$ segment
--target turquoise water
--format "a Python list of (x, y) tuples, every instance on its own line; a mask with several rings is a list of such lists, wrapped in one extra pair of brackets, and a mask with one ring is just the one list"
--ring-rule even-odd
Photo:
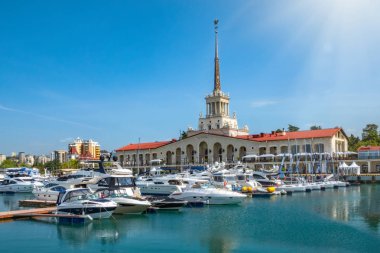
[[(68, 225), (60, 225), (31, 220), (0, 223), (0, 242), (1, 252), (65, 252), (222, 252), (380, 252), (380, 185), (363, 185), (359, 187), (302, 193), (268, 199), (263, 198), (247, 199), (241, 206), (213, 206), (202, 208), (187, 208), (180, 212), (165, 212), (136, 216), (117, 216), (108, 220), (95, 221), (89, 224), (72, 226)], [(31, 194), (9, 195), (0, 195), (0, 210), (17, 209), (17, 200), (32, 198)]]

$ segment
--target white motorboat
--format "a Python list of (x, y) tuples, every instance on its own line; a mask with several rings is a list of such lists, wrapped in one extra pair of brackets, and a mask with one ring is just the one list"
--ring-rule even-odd
[(311, 188), (305, 184), (300, 182), (297, 178), (287, 177), (289, 178), (284, 179), (282, 184), (277, 186), (277, 190), (284, 190), (287, 192), (304, 192), (308, 189), (312, 190), (311, 189)]
[(254, 170), (251, 174), (251, 175), (253, 178), (255, 180), (260, 183), (263, 187), (268, 187), (272, 186), (277, 187), (281, 185), (283, 185), (282, 184), (281, 180), (280, 180), (272, 178), (270, 177), (274, 175), (272, 175), (261, 172), (255, 171)]
[(193, 187), (184, 191), (180, 192), (175, 192), (168, 196), (171, 198), (188, 201), (189, 202), (204, 202), (205, 204), (214, 205), (240, 204), (246, 197), (246, 195), (236, 192), (229, 191), (229, 190), (212, 187), (211, 186), (196, 188)]
[(34, 188), (32, 192), (34, 195), (38, 200), (51, 201), (57, 201), (59, 193), (67, 191), (65, 190), (67, 189), (63, 186), (59, 185), (55, 183), (50, 183), (42, 187), (34, 187)]
[(99, 177), (105, 174), (97, 172), (90, 170), (79, 170), (74, 173), (68, 175), (64, 175), (57, 178), (56, 180), (50, 181), (50, 183), (55, 183), (60, 185), (66, 188), (69, 188), (76, 185), (84, 185), (90, 181), (92, 179), (96, 177)]
[(214, 173), (212, 179), (213, 179), (212, 183), (215, 187), (219, 188), (228, 187), (226, 188), (231, 188), (231, 184), (232, 185), (236, 184), (236, 175), (225, 169), (222, 170)]
[(123, 189), (118, 188), (120, 189), (115, 188), (117, 189), (105, 189), (99, 190), (95, 193), (98, 197), (107, 199), (117, 203), (117, 207), (114, 211), (115, 214), (139, 214), (143, 213), (151, 206), (150, 202), (144, 199), (130, 196), (129, 192)]
[(328, 182), (334, 185), (334, 187), (345, 187), (349, 186), (349, 183), (347, 182), (336, 180), (334, 179), (334, 175), (330, 174), (332, 175), (330, 175), (325, 178), (325, 182)]
[(144, 181), (136, 181), (136, 186), (140, 188), (140, 190), (141, 194), (150, 195), (169, 195), (174, 192), (179, 191), (179, 192), (183, 191), (186, 187), (182, 179), (174, 178), (158, 177), (160, 178), (149, 178)]
[(69, 189), (64, 192), (59, 194), (57, 202), (57, 213), (64, 214), (87, 215), (91, 216), (94, 219), (109, 218), (117, 207), (116, 203), (107, 199), (102, 199), (96, 198), (94, 194), (87, 188), (72, 188), (74, 189)]
[(20, 192), (24, 192), (24, 193), (28, 192), (32, 192), (34, 185), (31, 181), (26, 181), (21, 178), (7, 178), (0, 182), (0, 192), (13, 193)]
[(118, 169), (117, 171), (113, 169), (113, 173), (118, 173), (113, 175), (106, 174), (102, 174), (102, 176), (94, 178), (86, 183), (87, 187), (96, 192), (97, 197), (111, 200), (117, 203), (118, 205), (114, 213), (121, 214), (140, 214), (144, 212), (151, 206), (150, 202), (146, 200), (141, 198), (141, 193), (138, 187), (136, 187), (135, 180), (134, 176), (132, 175), (132, 171), (125, 169)]
[(167, 210), (178, 211), (189, 202), (182, 200), (180, 200), (168, 197), (152, 197), (148, 198), (151, 203), (153, 208), (157, 210)]

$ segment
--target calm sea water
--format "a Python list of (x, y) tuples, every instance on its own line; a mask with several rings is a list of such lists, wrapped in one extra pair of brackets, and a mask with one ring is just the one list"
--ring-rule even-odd
[[(210, 252), (374, 252), (380, 252), (380, 185), (363, 185), (359, 187), (350, 187), (345, 189), (327, 190), (323, 192), (302, 193), (268, 199), (261, 198), (247, 199), (241, 206), (213, 206), (202, 208), (187, 208), (180, 212), (165, 212), (136, 216), (116, 216), (108, 220), (95, 221), (85, 225), (60, 225), (31, 220), (0, 223), (0, 252), (79, 252)], [(18, 209), (18, 200), (32, 198), (30, 194), (0, 195), (0, 210)]]

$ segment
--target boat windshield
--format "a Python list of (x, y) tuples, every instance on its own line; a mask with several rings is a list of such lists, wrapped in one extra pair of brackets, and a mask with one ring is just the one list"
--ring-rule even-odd
[(102, 189), (104, 190), (99, 190), (93, 194), (93, 198), (113, 198), (120, 197), (129, 198), (131, 197), (127, 190), (123, 189), (115, 189), (111, 190), (107, 189)]
[(237, 179), (240, 181), (245, 181), (246, 180), (246, 176), (244, 175), (237, 175)]
[(231, 181), (235, 181), (235, 179), (236, 181), (235, 176), (225, 176), (225, 180), (226, 180), (230, 182)]
[(95, 198), (97, 197), (93, 195), (89, 189), (85, 189), (85, 188), (83, 189), (72, 191), (68, 193), (63, 201), (64, 202), (71, 202), (81, 200), (97, 199)]

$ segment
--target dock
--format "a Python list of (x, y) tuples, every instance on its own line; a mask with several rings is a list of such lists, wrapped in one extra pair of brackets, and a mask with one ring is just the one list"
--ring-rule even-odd
[(56, 207), (48, 207), (44, 208), (40, 208), (23, 210), (16, 210), (12, 211), (0, 212), (0, 221), (2, 220), (15, 219), (23, 217), (30, 217), (36, 214), (49, 214), (55, 211), (56, 211)]
[(22, 207), (36, 207), (40, 208), (47, 207), (52, 207), (56, 205), (56, 201), (52, 201), (36, 200), (19, 200), (19, 206)]
[[(0, 222), (9, 221), (20, 219), (36, 219), (40, 220), (41, 218), (51, 222), (51, 221), (60, 223), (71, 224), (83, 224), (91, 221), (94, 219), (88, 215), (83, 215), (61, 214), (52, 213), (58, 209), (55, 207), (47, 207), (45, 208), (40, 208), (24, 210), (17, 210), (4, 212), (0, 212)], [(56, 218), (54, 219), (49, 219), (50, 218)]]

